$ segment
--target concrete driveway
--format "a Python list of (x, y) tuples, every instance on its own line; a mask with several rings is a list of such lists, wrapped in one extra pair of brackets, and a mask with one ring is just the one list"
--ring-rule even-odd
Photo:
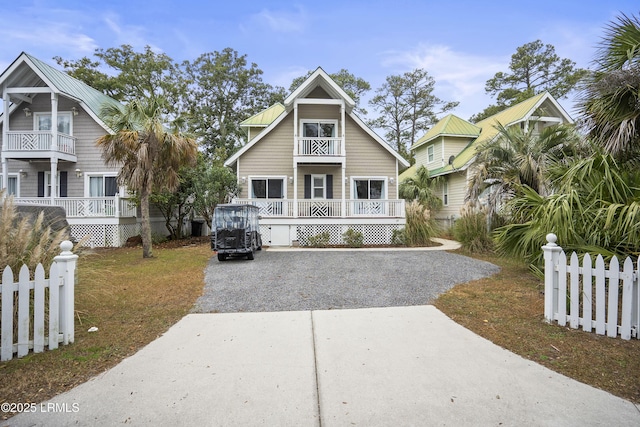
[(232, 313), (187, 315), (158, 339), (108, 371), (34, 409), (2, 422), (0, 426), (157, 425), (263, 426), (496, 426), (640, 426), (640, 409), (629, 402), (556, 373), (495, 345), (457, 324), (427, 302), (455, 284), (497, 272), (496, 266), (443, 252), (263, 251), (252, 261), (238, 260), (221, 263), (213, 258), (207, 267), (205, 293), (198, 303), (197, 312), (227, 311)]

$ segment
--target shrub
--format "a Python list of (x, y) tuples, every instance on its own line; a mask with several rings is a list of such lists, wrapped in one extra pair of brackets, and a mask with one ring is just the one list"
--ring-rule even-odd
[(364, 243), (364, 238), (362, 233), (349, 228), (346, 232), (342, 234), (345, 243), (348, 247), (352, 247), (357, 248), (362, 247)]
[(47, 268), (53, 263), (53, 258), (60, 253), (60, 243), (68, 237), (68, 230), (64, 228), (53, 233), (50, 227), (44, 225), (44, 213), (40, 213), (35, 220), (31, 217), (18, 214), (12, 196), (5, 197), (4, 191), (0, 190), (0, 200), (4, 199), (0, 211), (0, 269), (4, 270), (6, 266), (10, 266), (16, 277), (23, 264), (27, 265), (32, 274), (37, 264), (41, 263)]
[(454, 224), (452, 229), (453, 237), (462, 244), (463, 248), (473, 253), (478, 253), (489, 252), (493, 250), (493, 242), (489, 231), (487, 227), (487, 214), (485, 209), (477, 207), (470, 203), (466, 203), (461, 210), (461, 216)]
[(328, 246), (330, 238), (330, 232), (326, 231), (316, 235), (308, 237), (307, 241), (307, 245), (313, 247), (324, 247)]
[(431, 244), (431, 238), (437, 235), (439, 230), (434, 218), (431, 217), (430, 210), (415, 200), (406, 205), (406, 225), (404, 231), (404, 239), (407, 246), (427, 246)]
[(405, 246), (406, 244), (405, 231), (404, 229), (394, 229), (392, 231), (391, 244), (395, 246)]

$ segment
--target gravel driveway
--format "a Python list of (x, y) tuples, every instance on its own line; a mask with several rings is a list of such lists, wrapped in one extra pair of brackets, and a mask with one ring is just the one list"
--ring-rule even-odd
[(205, 270), (205, 286), (203, 294), (196, 302), (193, 312), (259, 312), (315, 310), (421, 305), (429, 304), (440, 294), (457, 284), (485, 277), (497, 273), (500, 268), (490, 263), (442, 251), (315, 251), (301, 250), (284, 252), (264, 250), (256, 253), (255, 260), (236, 259), (220, 262), (213, 256)]

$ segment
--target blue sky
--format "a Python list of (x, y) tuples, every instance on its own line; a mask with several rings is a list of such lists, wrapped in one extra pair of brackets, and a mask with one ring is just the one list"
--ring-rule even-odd
[[(55, 66), (54, 56), (72, 59), (90, 56), (96, 48), (106, 48), (129, 44), (139, 51), (148, 45), (180, 62), (197, 58), (201, 54), (231, 47), (264, 70), (263, 81), (288, 88), (292, 79), (320, 66), (330, 73), (344, 68), (369, 82), (374, 90), (382, 84), (386, 76), (424, 67), (436, 81), (436, 94), (444, 100), (461, 102), (454, 113), (465, 119), (493, 102), (484, 91), (485, 82), (498, 71), (507, 71), (510, 58), (519, 46), (538, 39), (555, 46), (558, 55), (572, 59), (581, 67), (589, 67), (596, 45), (603, 34), (603, 27), (621, 12), (631, 15), (640, 13), (637, 0), (517, 1), (368, 1), (331, 0), (317, 1), (222, 1), (54, 0), (4, 1), (0, 31), (0, 70), (4, 70), (23, 50)], [(572, 100), (560, 100), (570, 114), (573, 109)]]

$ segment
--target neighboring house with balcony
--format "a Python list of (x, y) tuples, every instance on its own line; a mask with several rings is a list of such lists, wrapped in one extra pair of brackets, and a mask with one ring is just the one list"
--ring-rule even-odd
[(451, 114), (446, 116), (437, 123), (422, 137), (414, 143), (411, 149), (414, 153), (416, 161), (415, 165), (403, 172), (400, 178), (400, 182), (414, 175), (417, 167), (424, 165), (432, 177), (440, 176), (444, 178), (437, 191), (443, 202), (443, 207), (434, 216), (448, 227), (460, 214), (460, 209), (468, 198), (468, 184), (472, 176), (477, 147), (484, 142), (495, 139), (500, 133), (496, 127), (499, 123), (506, 128), (517, 125), (525, 132), (532, 128), (535, 134), (548, 126), (573, 123), (572, 119), (556, 100), (546, 91), (474, 124)]
[(262, 241), (266, 245), (308, 244), (308, 238), (323, 233), (329, 233), (331, 245), (343, 243), (342, 234), (349, 229), (363, 234), (365, 244), (390, 244), (394, 230), (405, 227), (405, 201), (398, 198), (398, 172), (407, 167), (409, 163), (375, 133), (353, 112), (356, 103), (319, 67), (314, 73), (281, 104), (277, 104), (241, 123), (248, 133), (249, 142), (224, 163), (236, 173), (240, 188), (240, 195), (234, 202), (254, 204), (260, 208)]
[(97, 139), (111, 130), (99, 117), (103, 104), (120, 104), (113, 99), (26, 53), (22, 53), (0, 76), (0, 97), (3, 103), (3, 112), (0, 116), (0, 146), (1, 160), (0, 187), (15, 197), (16, 203), (21, 203), (62, 206), (66, 212), (72, 236), (77, 239), (89, 234), (92, 246), (121, 246), (129, 237), (139, 234), (139, 226), (135, 207), (126, 197), (126, 189), (117, 185), (116, 178), (119, 168), (105, 165), (100, 150), (95, 144)]

